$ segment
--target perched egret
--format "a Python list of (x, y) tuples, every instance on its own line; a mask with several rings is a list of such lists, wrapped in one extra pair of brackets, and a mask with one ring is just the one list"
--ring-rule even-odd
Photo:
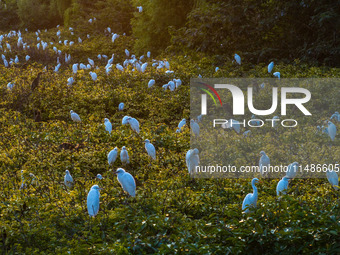
[(270, 62), (270, 64), (268, 66), (268, 73), (271, 73), (273, 69), (274, 65), (274, 62)]
[(240, 131), (240, 122), (236, 120), (233, 119), (229, 119), (227, 123), (224, 123), (220, 126), (224, 129), (234, 129), (239, 135)]
[(94, 72), (90, 72), (90, 75), (93, 81), (96, 81), (97, 79), (97, 74)]
[(264, 151), (261, 151), (260, 154), (261, 158), (260, 156), (259, 165), (259, 169), (262, 176), (266, 174), (269, 170), (270, 163), (270, 159), (269, 158)]
[(120, 153), (120, 158), (122, 163), (125, 164), (126, 164), (130, 163), (129, 158), (128, 151), (127, 151), (125, 146), (123, 146)]
[(287, 177), (290, 179), (296, 178), (295, 177), (298, 171), (299, 166), (300, 165), (296, 162), (289, 164), (287, 169), (286, 176)]
[(128, 58), (130, 54), (130, 52), (126, 49), (125, 49), (125, 53)]
[(184, 118), (179, 122), (178, 127), (179, 128), (181, 129), (186, 123), (186, 119)]
[(336, 190), (338, 190), (338, 187), (335, 186), (339, 186), (339, 182), (337, 173), (335, 171), (328, 169), (327, 170), (326, 175), (328, 180), (332, 187)]
[(215, 72), (218, 72), (219, 68), (220, 67), (216, 67), (215, 70)]
[(112, 35), (112, 43), (114, 43), (114, 42), (118, 37), (118, 33), (117, 35), (116, 33)]
[(124, 69), (122, 65), (118, 64), (116, 64), (116, 68), (121, 71), (124, 71)]
[(87, 197), (87, 206), (88, 212), (90, 216), (95, 217), (97, 214), (99, 210), (99, 205), (100, 193), (101, 187), (100, 189), (98, 185), (93, 185), (90, 190)]
[(148, 88), (152, 87), (155, 83), (155, 81), (156, 80), (152, 79), (148, 82)]
[(26, 62), (29, 61), (30, 57), (31, 56), (27, 55), (26, 56), (25, 58)]
[(96, 177), (99, 181), (100, 180), (104, 179), (101, 174), (97, 174)]
[(76, 113), (72, 110), (70, 111), (71, 117), (71, 119), (76, 122), (81, 122), (81, 120), (78, 114)]
[(154, 145), (150, 143), (151, 142), (147, 139), (143, 142), (145, 142), (145, 148), (148, 154), (152, 159), (156, 160), (156, 151)]
[(92, 59), (88, 58), (88, 61), (91, 66), (94, 67), (94, 61)]
[(112, 125), (108, 118), (105, 118), (104, 120), (105, 130), (109, 132), (111, 135), (112, 129)]
[(193, 172), (196, 168), (196, 166), (198, 166), (200, 161), (199, 160), (199, 151), (196, 147), (195, 149), (191, 149), (187, 152), (186, 157), (186, 163), (188, 170), (189, 174)]
[(331, 117), (330, 119), (333, 120), (331, 119), (336, 119), (334, 120), (340, 122), (340, 116), (339, 112), (336, 111)]
[(277, 196), (279, 196), (282, 194), (280, 193), (285, 194), (286, 194), (286, 190), (288, 189), (289, 179), (287, 176), (284, 176), (278, 183), (276, 189)]
[(190, 121), (190, 125), (192, 130), (195, 135), (195, 136), (199, 136), (200, 127), (199, 127), (198, 123), (196, 123), (193, 119), (191, 120)]
[(272, 120), (272, 127), (276, 128), (278, 126), (277, 122), (279, 121), (279, 117), (278, 116), (274, 116)]
[(328, 121), (328, 134), (332, 141), (336, 140), (335, 139), (336, 134), (337, 130), (335, 125), (330, 121)]
[(280, 79), (280, 72), (277, 72), (273, 73), (273, 75), (279, 79)]
[(108, 157), (108, 161), (109, 165), (111, 165), (116, 161), (118, 153), (118, 149), (116, 146), (114, 149), (110, 151), (107, 157)]
[(234, 57), (235, 61), (240, 65), (241, 65), (241, 57), (237, 54), (235, 54)]
[(255, 208), (257, 203), (258, 196), (258, 192), (256, 186), (254, 185), (260, 181), (256, 178), (254, 178), (253, 180), (252, 178), (251, 184), (253, 189), (253, 193), (251, 193), (247, 194), (243, 201), (242, 206), (242, 210), (244, 211), (245, 209), (245, 213), (249, 213), (250, 212), (249, 209), (251, 207)]
[(143, 7), (141, 6), (137, 6), (138, 11), (141, 12), (143, 11)]
[(130, 125), (130, 126), (135, 132), (139, 133), (140, 131), (139, 127), (139, 123), (137, 119), (131, 117), (130, 116), (127, 120)]
[(74, 84), (74, 79), (75, 78), (71, 77), (67, 79), (67, 84), (68, 86), (72, 86), (73, 82)]
[(73, 64), (72, 67), (73, 73), (76, 74), (78, 70), (78, 64), (76, 63), (77, 64)]
[(124, 104), (125, 103), (121, 102), (118, 107), (118, 110), (121, 111), (124, 109)]
[(200, 116), (197, 116), (197, 123), (203, 122), (202, 121), (202, 115), (198, 115)]
[(73, 186), (73, 179), (71, 175), (70, 174), (69, 170), (66, 170), (65, 173), (66, 173), (64, 177), (64, 183), (67, 188), (72, 188)]
[(121, 168), (118, 168), (116, 172), (118, 181), (122, 187), (124, 191), (128, 193), (130, 196), (135, 197), (136, 193), (136, 184), (134, 179), (132, 175)]

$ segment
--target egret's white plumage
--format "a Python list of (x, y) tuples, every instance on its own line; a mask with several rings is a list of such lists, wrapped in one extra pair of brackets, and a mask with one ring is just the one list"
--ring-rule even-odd
[(136, 193), (136, 184), (134, 179), (132, 175), (121, 168), (118, 168), (116, 172), (118, 181), (121, 185), (124, 191), (128, 193), (130, 196), (135, 197)]
[(270, 62), (270, 64), (268, 66), (268, 73), (271, 73), (273, 69), (274, 65), (274, 62)]
[(286, 176), (287, 177), (290, 179), (296, 178), (295, 177), (298, 171), (299, 166), (298, 162), (294, 162), (290, 164), (289, 164), (287, 169)]
[(96, 178), (99, 180), (100, 180), (104, 179), (101, 174), (97, 174)]
[(140, 132), (139, 125), (139, 123), (137, 119), (131, 117), (130, 116), (127, 120), (133, 130), (138, 133)]
[(114, 149), (109, 152), (108, 157), (108, 161), (109, 165), (111, 165), (116, 161), (118, 153), (118, 149), (116, 146)]
[(280, 72), (277, 72), (273, 73), (273, 75), (279, 79), (280, 79)]
[(96, 81), (97, 79), (97, 74), (94, 72), (90, 72), (90, 75), (93, 81)]
[(289, 178), (286, 176), (284, 176), (278, 183), (276, 189), (277, 196), (280, 196), (282, 194), (286, 194), (286, 190), (288, 189), (289, 182)]
[(112, 125), (108, 118), (105, 118), (104, 120), (105, 130), (109, 132), (111, 135), (112, 129)]
[(186, 119), (184, 118), (179, 122), (178, 127), (179, 128), (181, 129), (186, 123)]
[(340, 189), (339, 188), (335, 186), (339, 186), (339, 181), (337, 173), (335, 171), (328, 169), (327, 170), (326, 175), (328, 180), (332, 187), (336, 190)]
[(330, 121), (328, 121), (328, 134), (332, 141), (336, 140), (335, 139), (336, 134), (337, 130), (335, 125)]
[(262, 176), (266, 174), (269, 170), (270, 163), (270, 159), (269, 158), (264, 151), (261, 151), (260, 154), (261, 156), (259, 162), (259, 169)]
[(124, 104), (125, 103), (121, 102), (118, 107), (118, 110), (121, 111), (124, 109)]
[(237, 54), (235, 54), (234, 57), (235, 61), (240, 65), (241, 65), (241, 57)]
[(70, 174), (69, 170), (66, 170), (65, 173), (66, 173), (64, 177), (64, 183), (66, 187), (71, 188), (73, 187), (73, 179), (71, 175)]
[(128, 151), (127, 151), (125, 146), (123, 146), (120, 153), (120, 157), (121, 161), (123, 164), (130, 163), (129, 158)]
[(232, 119), (231, 119), (226, 122), (228, 123), (224, 123), (220, 126), (224, 129), (233, 129), (238, 133), (240, 133), (240, 122), (236, 120)]
[(122, 120), (122, 124), (125, 125), (129, 123), (128, 120), (128, 119), (132, 117), (129, 116), (124, 116)]
[(150, 88), (151, 87), (155, 84), (155, 80), (153, 79), (151, 79), (148, 83), (148, 87)]
[(93, 185), (90, 190), (87, 197), (87, 206), (88, 212), (90, 216), (95, 217), (98, 213), (99, 209), (100, 193), (100, 189), (98, 185)]
[(189, 174), (195, 170), (196, 166), (198, 166), (200, 161), (199, 160), (199, 151), (197, 148), (188, 150), (186, 156), (186, 163), (188, 170)]
[(193, 119), (191, 120), (190, 121), (190, 125), (193, 132), (196, 136), (199, 136), (200, 127), (199, 127), (198, 123), (196, 123)]
[(72, 110), (70, 111), (71, 117), (71, 119), (76, 122), (81, 122), (81, 120), (78, 114), (76, 113)]
[(242, 210), (244, 211), (245, 209), (245, 213), (249, 213), (250, 212), (249, 208), (253, 207), (254, 208), (256, 207), (258, 196), (258, 192), (256, 186), (254, 185), (260, 181), (256, 178), (254, 178), (253, 180), (252, 178), (251, 184), (253, 189), (253, 193), (251, 193), (247, 194), (243, 201), (242, 206)]
[(145, 142), (145, 148), (149, 156), (151, 156), (151, 158), (155, 160), (156, 158), (156, 151), (154, 145), (150, 143), (151, 142), (147, 139), (143, 142)]

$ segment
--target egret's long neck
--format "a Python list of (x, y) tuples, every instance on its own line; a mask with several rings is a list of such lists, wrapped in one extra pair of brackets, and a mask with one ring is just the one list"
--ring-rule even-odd
[(252, 182), (253, 192), (253, 196), (256, 196), (256, 198), (258, 194), (257, 189), (254, 182), (253, 184)]

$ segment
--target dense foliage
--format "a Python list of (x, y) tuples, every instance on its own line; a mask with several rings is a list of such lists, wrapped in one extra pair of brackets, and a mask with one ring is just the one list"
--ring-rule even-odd
[[(275, 190), (278, 179), (263, 179), (259, 186), (259, 198), (257, 210), (247, 216), (241, 213), (241, 204), (244, 196), (251, 191), (250, 179), (190, 179), (185, 164), (185, 153), (189, 149), (190, 131), (187, 125), (181, 134), (175, 132), (179, 121), (183, 118), (189, 118), (189, 81), (200, 74), (206, 77), (268, 77), (266, 66), (261, 64), (255, 66), (248, 63), (236, 67), (231, 61), (221, 66), (219, 71), (215, 73), (215, 65), (221, 60), (201, 54), (168, 57), (173, 74), (166, 74), (164, 69), (152, 67), (151, 59), (146, 59), (148, 66), (144, 74), (129, 68), (122, 72), (114, 68), (107, 76), (104, 67), (106, 62), (95, 57), (99, 54), (115, 53), (114, 64), (121, 63), (126, 58), (124, 48), (132, 49), (133, 39), (128, 36), (120, 36), (113, 44), (110, 37), (93, 33), (81, 43), (77, 43), (77, 28), (72, 35), (70, 29), (61, 29), (61, 37), (57, 38), (55, 29), (38, 34), (43, 41), (72, 40), (76, 42), (73, 46), (55, 43), (59, 49), (73, 57), (71, 63), (65, 64), (63, 60), (59, 72), (53, 71), (58, 55), (54, 54), (51, 46), (44, 51), (36, 49), (36, 34), (22, 33), (25, 42), (30, 42), (31, 48), (27, 52), (14, 48), (11, 57), (18, 55), (21, 61), (8, 68), (0, 65), (0, 177), (0, 249), (5, 254), (61, 253), (82, 254), (152, 254), (229, 254), (339, 254), (340, 213), (339, 196), (325, 179), (296, 179), (292, 181), (287, 195), (277, 198)], [(231, 144), (226, 146), (226, 151), (232, 151), (231, 161), (235, 162), (246, 153), (251, 161), (257, 162), (259, 148), (265, 148), (274, 158), (285, 155), (283, 149), (292, 146), (312, 160), (321, 152), (325, 158), (339, 157), (339, 138), (329, 147), (329, 137), (316, 133), (316, 126), (322, 124), (323, 119), (316, 119), (314, 123), (306, 123), (305, 132), (298, 132), (295, 140), (287, 139), (281, 144), (274, 144), (270, 135), (259, 140), (256, 131), (249, 141), (253, 146), (236, 148), (231, 143), (244, 137), (231, 132), (230, 137)], [(107, 163), (107, 153), (115, 147), (127, 146), (131, 163), (122, 167), (135, 176), (137, 184), (137, 198), (128, 198), (124, 195), (113, 171), (122, 166), (119, 157), (111, 168)], [(275, 68), (281, 72), (282, 77), (339, 77), (340, 71), (335, 68), (317, 68), (295, 62), (289, 65), (276, 64)], [(102, 187), (99, 214), (94, 218), (89, 218), (86, 207), (86, 196), (91, 186), (96, 183)], [(313, 107), (321, 107), (326, 94), (328, 103), (325, 119), (336, 110), (339, 90), (333, 89), (331, 94), (319, 87), (319, 92), (313, 95)], [(92, 81), (88, 70), (79, 70), (76, 75), (72, 74), (71, 64), (77, 62), (86, 62), (88, 57), (93, 58), (98, 67), (95, 71), (98, 75), (97, 81)], [(124, 115), (132, 116), (140, 120), (141, 132), (138, 136), (127, 126), (120, 124)], [(157, 161), (151, 161), (144, 148), (143, 139), (149, 139), (157, 149)], [(176, 91), (163, 91), (161, 86), (174, 77), (182, 79), (183, 83)], [(75, 181), (74, 189), (69, 190), (62, 184), (66, 168), (70, 171)], [(77, 112), (83, 120), (79, 125), (71, 121), (69, 113), (71, 109)], [(113, 131), (110, 136), (102, 124), (105, 117), (109, 118), (113, 125)], [(308, 149), (311, 155), (302, 152), (303, 147), (320, 140), (321, 149), (317, 147)], [(43, 71), (39, 85), (32, 93), (31, 84), (38, 73)], [(20, 190), (22, 169), (27, 187)], [(66, 84), (69, 77), (75, 77), (75, 82), (71, 87)], [(153, 88), (146, 87), (151, 78), (157, 80)], [(125, 110), (120, 112), (117, 105), (121, 102), (125, 102)], [(33, 57), (25, 64), (23, 59), (28, 52)], [(15, 84), (11, 90), (6, 87), (9, 81)], [(100, 181), (94, 177), (99, 173), (105, 178)], [(17, 37), (7, 40), (15, 46)], [(28, 174), (32, 172), (38, 181)]]
[[(1, 0), (0, 5), (0, 30), (16, 29), (19, 25), (23, 28), (33, 29), (51, 28), (58, 24), (77, 27), (79, 31), (88, 32), (104, 33), (105, 27), (110, 27), (113, 32), (119, 33), (134, 34), (134, 49), (136, 53), (144, 53), (147, 48), (158, 54), (167, 48), (172, 52), (185, 52), (193, 50), (220, 56), (225, 61), (227, 57), (236, 52), (241, 52), (248, 62), (255, 64), (275, 60), (288, 62), (297, 59), (317, 65), (339, 66), (340, 52), (340, 2), (327, 0), (292, 0), (288, 1), (238, 0), (219, 1), (215, 0), (191, 0), (187, 1), (169, 0), (149, 0), (145, 1), (131, 0), (37, 0)], [(87, 21), (94, 18), (98, 20), (89, 26)], [(142, 6), (143, 12), (138, 12), (137, 6)]]

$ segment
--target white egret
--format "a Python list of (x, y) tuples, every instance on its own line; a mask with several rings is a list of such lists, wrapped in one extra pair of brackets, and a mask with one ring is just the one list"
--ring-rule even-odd
[(196, 137), (199, 136), (200, 127), (199, 127), (198, 123), (196, 123), (193, 119), (191, 120), (190, 121), (190, 126), (193, 132), (196, 136)]
[(241, 65), (241, 57), (237, 54), (235, 54), (234, 57), (235, 61), (240, 65)]
[(328, 180), (332, 187), (336, 190), (340, 189), (339, 188), (335, 186), (339, 186), (339, 181), (337, 173), (335, 171), (328, 169), (327, 170), (326, 175)]
[(147, 57), (150, 58), (151, 56), (151, 52), (149, 50), (147, 53)]
[(273, 69), (274, 65), (274, 62), (270, 62), (270, 64), (268, 66), (268, 73), (271, 73)]
[(15, 84), (10, 82), (7, 84), (7, 89), (12, 90), (13, 89)]
[(109, 132), (110, 135), (112, 131), (112, 125), (108, 118), (104, 118), (104, 120), (105, 130)]
[(181, 129), (186, 123), (186, 119), (184, 118), (179, 122), (178, 127), (179, 128)]
[(262, 176), (266, 174), (269, 170), (270, 163), (270, 159), (269, 158), (264, 151), (261, 151), (260, 154), (261, 158), (260, 156), (259, 165), (259, 169)]
[(273, 73), (273, 75), (279, 79), (280, 79), (280, 72), (277, 72)]
[(242, 206), (242, 211), (246, 210), (245, 211), (245, 213), (249, 213), (250, 212), (249, 208), (255, 208), (257, 203), (258, 196), (258, 192), (256, 186), (254, 185), (260, 181), (256, 178), (254, 178), (253, 180), (252, 178), (251, 184), (253, 189), (253, 193), (251, 193), (247, 194), (243, 201)]
[(335, 125), (330, 121), (328, 121), (328, 134), (332, 141), (336, 140), (335, 139), (336, 134), (337, 130)]
[(71, 119), (76, 122), (81, 122), (81, 120), (78, 114), (76, 113), (72, 110), (70, 111), (71, 117)]
[(125, 103), (121, 102), (118, 107), (118, 110), (121, 111), (124, 109), (124, 104)]
[(130, 116), (127, 120), (130, 125), (130, 126), (135, 132), (139, 133), (140, 131), (139, 127), (139, 123), (137, 119), (131, 117)]
[(76, 63), (72, 65), (72, 69), (74, 74), (76, 74), (78, 70), (78, 64)]
[(275, 129), (278, 125), (277, 122), (279, 121), (279, 117), (278, 116), (274, 116), (272, 120), (272, 125)]
[(90, 75), (93, 81), (96, 81), (97, 79), (97, 74), (94, 72), (90, 72)]
[(215, 70), (215, 72), (218, 72), (219, 68), (220, 67), (216, 67)]
[(197, 116), (197, 123), (203, 122), (202, 121), (202, 115), (198, 115), (200, 116)]
[(124, 71), (124, 69), (122, 65), (118, 64), (116, 64), (116, 68), (121, 71)]
[(224, 123), (220, 126), (224, 129), (233, 129), (238, 133), (240, 133), (240, 122), (236, 120), (232, 119), (231, 119), (226, 123)]
[(295, 177), (298, 171), (299, 166), (298, 162), (294, 162), (294, 163), (289, 164), (287, 169), (286, 176), (287, 177), (290, 179), (296, 178)]
[(91, 66), (94, 67), (94, 61), (92, 59), (88, 58), (88, 61)]
[(116, 146), (114, 149), (110, 151), (107, 157), (108, 157), (108, 164), (111, 165), (116, 161), (118, 153), (118, 149)]
[(176, 87), (175, 83), (173, 82), (175, 81), (170, 81), (168, 82), (168, 86), (170, 90), (170, 91), (174, 91)]
[(74, 84), (74, 79), (75, 78), (71, 77), (67, 79), (67, 84), (68, 86), (72, 86), (73, 82)]
[(136, 185), (135, 180), (131, 174), (127, 172), (123, 169), (122, 168), (118, 168), (116, 172), (118, 181), (122, 187), (124, 191), (128, 193), (130, 196), (135, 197), (136, 195)]
[(189, 174), (193, 172), (199, 164), (200, 160), (199, 159), (199, 151), (197, 148), (188, 150), (186, 156), (186, 163), (188, 170)]
[(118, 37), (118, 33), (117, 35), (116, 33), (112, 35), (112, 43), (114, 43), (114, 42)]
[(147, 139), (143, 142), (145, 142), (145, 148), (148, 154), (152, 159), (156, 160), (156, 151), (154, 145), (150, 143), (151, 142)]
[(100, 189), (98, 185), (93, 185), (90, 190), (87, 197), (87, 206), (88, 212), (90, 216), (95, 217), (98, 213), (99, 209), (100, 193), (101, 187)]
[(128, 58), (130, 54), (130, 52), (126, 49), (125, 49), (125, 53)]
[(128, 151), (127, 151), (125, 146), (123, 146), (120, 153), (120, 158), (122, 163), (124, 164), (128, 164), (130, 163), (129, 158)]
[(282, 194), (280, 193), (285, 194), (286, 194), (286, 190), (288, 189), (289, 182), (289, 178), (286, 176), (284, 176), (278, 183), (276, 189), (277, 196), (279, 196)]
[(97, 174), (96, 177), (99, 181), (100, 180), (104, 179), (101, 174)]
[(31, 56), (27, 55), (26, 56), (25, 58), (26, 62), (29, 61), (30, 57)]
[(73, 186), (73, 179), (71, 175), (70, 174), (69, 170), (66, 170), (65, 173), (66, 173), (64, 177), (64, 183), (67, 188), (72, 188)]
[(143, 7), (141, 6), (137, 6), (138, 11), (141, 13), (143, 11)]
[(156, 80), (152, 79), (148, 82), (148, 88), (152, 87), (155, 83), (155, 81)]
[(141, 72), (144, 73), (146, 69), (148, 64), (147, 63), (143, 63), (145, 64), (142, 64), (141, 68)]

